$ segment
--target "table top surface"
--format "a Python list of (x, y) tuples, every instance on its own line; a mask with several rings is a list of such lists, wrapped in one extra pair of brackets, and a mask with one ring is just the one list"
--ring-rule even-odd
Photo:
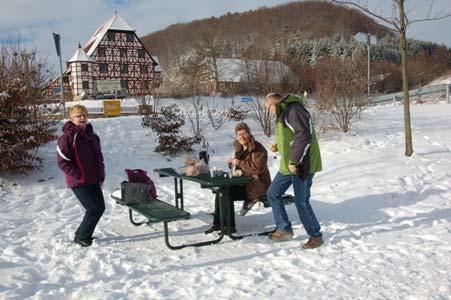
[(178, 178), (199, 183), (203, 186), (208, 187), (218, 187), (231, 185), (244, 184), (249, 182), (253, 180), (253, 178), (249, 176), (239, 176), (228, 178), (230, 177), (219, 176), (211, 177), (210, 174), (202, 174), (195, 176), (188, 176), (184, 174), (180, 174), (176, 172), (173, 168), (163, 168), (159, 169), (153, 170), (161, 176), (169, 176)]

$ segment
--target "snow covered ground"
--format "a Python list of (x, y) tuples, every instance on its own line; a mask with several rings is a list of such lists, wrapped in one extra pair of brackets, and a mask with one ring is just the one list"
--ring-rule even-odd
[[(106, 211), (95, 233), (98, 238), (89, 249), (72, 244), (73, 234), (81, 219), (83, 211), (71, 191), (65, 188), (63, 177), (55, 162), (55, 142), (40, 150), (46, 161), (41, 171), (35, 171), (27, 177), (1, 177), (0, 185), (0, 299), (276, 299), (451, 299), (451, 104), (440, 103), (411, 106), (414, 152), (412, 157), (404, 157), (403, 113), (402, 106), (369, 107), (349, 133), (330, 132), (320, 137), (324, 170), (315, 177), (312, 193), (312, 204), (320, 221), (326, 242), (321, 248), (307, 251), (300, 247), (307, 237), (292, 204), (288, 208), (296, 236), (291, 242), (273, 243), (265, 237), (249, 237), (237, 242), (226, 238), (217, 245), (171, 251), (164, 244), (162, 223), (138, 227), (129, 224), (127, 211), (108, 197), (125, 177), (124, 168), (142, 168), (150, 171), (156, 168), (183, 165), (184, 155), (170, 160), (154, 152), (156, 134), (140, 126), (140, 118), (135, 116), (92, 120), (94, 128), (101, 138), (106, 164), (107, 176), (104, 188)], [(192, 219), (170, 223), (174, 244), (210, 239), (202, 233), (212, 222), (213, 198), (209, 191), (187, 182), (185, 187), (185, 207), (192, 215)], [(209, 142), (212, 166), (225, 167), (225, 161), (233, 152), (232, 147), (234, 122), (229, 122), (217, 131), (205, 124), (206, 135)], [(238, 231), (242, 233), (271, 228), (273, 223), (271, 209), (255, 206), (246, 217), (236, 216)], [(159, 195), (162, 200), (173, 203), (173, 180), (159, 177), (150, 172), (157, 185)], [(267, 146), (273, 140), (265, 137), (252, 120), (247, 119), (257, 139)], [(273, 177), (277, 169), (278, 157), (271, 155), (269, 165)], [(191, 132), (186, 124), (185, 133)], [(241, 203), (236, 202), (237, 212)]]

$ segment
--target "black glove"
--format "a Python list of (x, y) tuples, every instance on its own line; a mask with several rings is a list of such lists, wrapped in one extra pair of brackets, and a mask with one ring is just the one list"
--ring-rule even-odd
[(306, 181), (308, 177), (309, 173), (309, 166), (306, 166), (306, 164), (300, 164), (302, 165), (297, 165), (297, 175), (302, 179), (300, 180)]

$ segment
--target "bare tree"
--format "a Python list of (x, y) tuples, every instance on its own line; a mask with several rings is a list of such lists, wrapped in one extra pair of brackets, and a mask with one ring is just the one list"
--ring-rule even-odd
[(198, 49), (192, 49), (183, 56), (179, 65), (179, 73), (185, 78), (184, 82), (185, 86), (187, 84), (192, 96), (193, 95), (198, 95), (200, 90), (199, 81), (199, 76), (201, 76), (201, 63), (204, 58), (201, 54)]
[(250, 115), (262, 129), (264, 133), (267, 137), (271, 137), (273, 129), (272, 126), (272, 118), (269, 112), (265, 107), (265, 99), (260, 99), (257, 95), (254, 102), (248, 103), (249, 109), (249, 113)]
[(349, 1), (331, 0), (335, 3), (353, 6), (375, 18), (389, 25), (393, 30), (399, 34), (400, 38), (400, 47), (402, 63), (402, 76), (404, 100), (404, 116), (405, 138), (405, 155), (410, 157), (413, 153), (412, 137), (410, 115), (410, 102), (408, 88), (407, 56), (408, 42), (406, 36), (407, 29), (410, 24), (415, 23), (442, 19), (451, 16), (451, 13), (445, 13), (442, 11), (435, 14), (432, 13), (434, 1), (432, 1), (428, 11), (424, 18), (411, 20), (407, 14), (411, 11), (406, 11), (405, 8), (406, 0), (392, 0), (393, 6), (393, 16), (389, 17), (385, 16), (381, 13), (377, 13), (373, 10), (369, 9), (367, 5), (361, 1)]
[(207, 115), (213, 128), (217, 131), (219, 129), (225, 124), (228, 118), (228, 114), (226, 111), (220, 110), (217, 108), (211, 108), (207, 107)]
[(347, 132), (350, 128), (352, 122), (359, 117), (366, 104), (365, 95), (366, 84), (364, 68), (361, 68), (361, 61), (355, 60), (346, 60), (342, 61), (338, 59), (327, 59), (320, 62), (316, 67), (318, 80), (316, 84), (317, 108), (320, 112), (324, 112), (332, 117), (335, 122), (343, 132)]
[(220, 59), (224, 53), (225, 45), (225, 41), (217, 39), (212, 33), (208, 32), (203, 35), (203, 37), (199, 43), (198, 43), (196, 48), (200, 57), (203, 58), (202, 64), (205, 66), (208, 72), (209, 79), (215, 81), (215, 89), (214, 91), (215, 95), (219, 93), (219, 75), (222, 68)]
[(192, 128), (193, 133), (196, 140), (199, 141), (204, 140), (203, 131), (204, 125), (201, 120), (201, 116), (203, 109), (203, 104), (200, 96), (192, 96), (192, 100), (193, 110), (187, 112), (187, 116)]

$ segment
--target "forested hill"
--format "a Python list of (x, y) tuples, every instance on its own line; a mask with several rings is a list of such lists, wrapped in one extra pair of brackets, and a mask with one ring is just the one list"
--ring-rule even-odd
[(159, 56), (163, 64), (175, 57), (179, 57), (206, 35), (213, 36), (218, 39), (233, 42), (252, 39), (257, 46), (270, 48), (280, 32), (285, 28), (290, 28), (297, 31), (301, 31), (305, 38), (320, 38), (334, 34), (341, 34), (347, 37), (358, 32), (369, 32), (380, 37), (390, 34), (388, 30), (370, 18), (356, 10), (344, 8), (330, 3), (314, 1), (305, 2), (295, 2), (270, 8), (264, 7), (255, 10), (242, 13), (229, 13), (218, 18), (214, 17), (208, 19), (198, 20), (188, 23), (172, 25), (165, 29), (142, 37), (142, 41), (152, 54)]

